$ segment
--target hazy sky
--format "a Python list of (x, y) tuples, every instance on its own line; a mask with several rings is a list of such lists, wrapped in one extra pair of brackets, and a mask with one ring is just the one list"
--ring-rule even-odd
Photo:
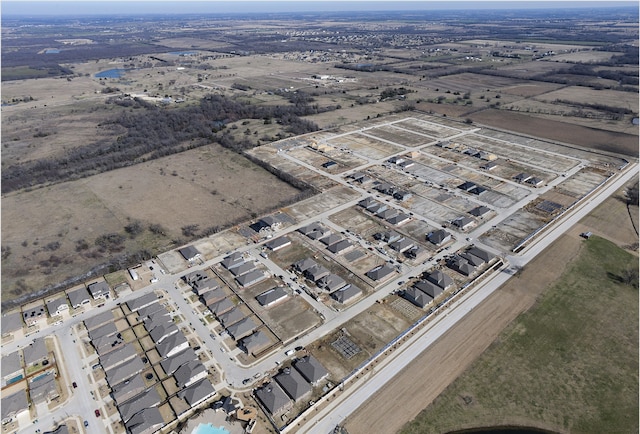
[(106, 14), (144, 14), (148, 13), (167, 14), (256, 12), (352, 11), (419, 10), (486, 9), (526, 9), (584, 7), (638, 6), (638, 2), (628, 1), (514, 1), (375, 1), (368, 0), (344, 1), (336, 0), (314, 1), (272, 1), (268, 0), (256, 1), (214, 1), (210, 0), (192, 1), (164, 1), (160, 0), (132, 1), (70, 1), (50, 0), (42, 1), (20, 0), (8, 1), (2, 0), (1, 5), (2, 16), (15, 15), (83, 15)]

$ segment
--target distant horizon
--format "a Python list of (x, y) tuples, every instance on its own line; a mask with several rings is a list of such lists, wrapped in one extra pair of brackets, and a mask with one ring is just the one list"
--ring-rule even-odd
[(278, 13), (353, 12), (377, 12), (483, 10), (516, 10), (601, 9), (609, 9), (631, 7), (638, 7), (639, 3), (632, 1), (474, 1), (341, 1), (334, 0), (316, 1), (242, 1), (155, 1), (151, 0), (141, 1), (122, 1), (118, 0), (108, 1), (35, 1), (24, 0), (20, 1), (1, 1), (2, 17), (90, 16), (101, 15), (141, 15), (164, 14), (186, 15), (193, 14), (245, 14)]

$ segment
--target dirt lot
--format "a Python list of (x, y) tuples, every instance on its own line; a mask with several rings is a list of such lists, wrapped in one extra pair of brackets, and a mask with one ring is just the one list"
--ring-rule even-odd
[(548, 119), (516, 113), (490, 109), (474, 113), (470, 117), (476, 122), (521, 133), (585, 147), (589, 148), (621, 153), (625, 155), (638, 156), (638, 137), (633, 135), (613, 132), (608, 132)]
[[(616, 197), (609, 199), (579, 224), (553, 244), (546, 252), (527, 265), (520, 276), (511, 280), (488, 298), (484, 303), (474, 310), (431, 347), (412, 362), (403, 373), (398, 374), (380, 391), (347, 420), (346, 427), (350, 434), (369, 433), (374, 426), (377, 432), (392, 433), (397, 431), (437, 397), (450, 383), (467, 369), (475, 359), (483, 353), (499, 335), (503, 329), (521, 313), (532, 307), (538, 298), (563, 272), (571, 259), (576, 257), (582, 247), (579, 233), (587, 228), (594, 230), (597, 226), (606, 230), (602, 235), (607, 236), (623, 231), (634, 231), (629, 218), (621, 210)], [(616, 220), (603, 225), (597, 220), (597, 216), (607, 215), (611, 206), (621, 212), (614, 213)], [(388, 399), (403, 396), (408, 399)]]

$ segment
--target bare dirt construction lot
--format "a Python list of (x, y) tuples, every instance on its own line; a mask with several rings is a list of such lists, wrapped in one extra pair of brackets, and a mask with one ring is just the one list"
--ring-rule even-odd
[[(612, 201), (620, 201), (611, 197), (575, 228), (555, 242), (548, 250), (526, 266), (519, 277), (513, 278), (470, 313), (430, 348), (413, 361), (404, 372), (397, 375), (369, 401), (348, 418), (345, 425), (350, 434), (369, 433), (375, 427), (376, 432), (392, 433), (400, 430), (406, 422), (417, 416), (419, 412), (433, 401), (485, 351), (498, 337), (503, 329), (521, 313), (531, 308), (539, 298), (562, 274), (573, 258), (577, 257), (584, 245), (578, 235), (580, 231), (590, 227), (587, 223), (611, 206)], [(621, 219), (606, 226), (627, 229), (632, 226), (628, 216), (621, 212), (616, 214)]]
[[(197, 233), (215, 225), (221, 227), (249, 219), (255, 213), (264, 213), (281, 203), (285, 203), (297, 194), (297, 190), (241, 156), (217, 145), (209, 145), (133, 167), (120, 169), (83, 179), (10, 195), (3, 198), (2, 220), (3, 246), (9, 246), (11, 253), (2, 259), (2, 297), (4, 301), (81, 273), (120, 251), (120, 247), (135, 250), (144, 249), (172, 248), (183, 238), (182, 227), (193, 226)], [(108, 234), (118, 234), (124, 238), (120, 246), (109, 246), (102, 252), (96, 244), (97, 238)], [(139, 221), (142, 231), (133, 238), (123, 228)], [(160, 233), (149, 231), (150, 224), (162, 229)]]

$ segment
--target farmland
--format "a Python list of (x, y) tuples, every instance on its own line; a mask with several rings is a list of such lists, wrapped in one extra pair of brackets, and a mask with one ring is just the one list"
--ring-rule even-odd
[[(130, 23), (124, 18), (109, 24), (110, 37), (105, 40), (103, 23), (68, 28), (69, 38), (59, 41), (46, 25), (30, 34), (18, 19), (3, 21), (2, 141), (3, 155), (3, 302), (41, 290), (92, 270), (108, 268), (113, 251), (93, 252), (96, 238), (109, 233), (125, 237), (118, 253), (128, 256), (156, 254), (193, 237), (224, 228), (297, 200), (301, 186), (291, 187), (228, 150), (238, 152), (304, 132), (340, 128), (398, 111), (415, 110), (526, 134), (586, 147), (637, 156), (638, 127), (634, 124), (638, 86), (629, 77), (637, 76), (637, 55), (626, 43), (637, 37), (634, 19), (614, 11), (605, 23), (582, 14), (583, 33), (575, 32), (544, 41), (521, 40), (528, 26), (516, 30), (503, 24), (510, 19), (488, 13), (460, 28), (456, 18), (443, 14), (433, 27), (411, 24), (422, 34), (397, 32), (405, 17), (394, 14), (389, 22), (365, 15), (358, 18), (369, 35), (356, 31), (352, 22), (318, 17), (308, 20), (195, 20), (190, 23), (201, 32), (197, 36), (179, 33), (181, 22), (164, 21), (163, 27), (175, 29), (172, 35), (158, 34), (153, 22), (136, 22), (136, 41), (130, 40)], [(259, 113), (279, 107), (299, 111), (301, 121), (292, 124), (258, 114), (223, 120), (203, 137), (170, 135), (171, 144), (155, 134), (152, 140), (122, 124), (123, 116), (135, 116), (139, 125), (150, 121), (160, 109), (177, 118), (213, 93), (235, 107), (245, 107)], [(408, 129), (400, 140), (397, 129), (348, 137), (348, 146), (366, 148), (373, 159), (395, 151), (384, 142), (419, 143), (431, 132)], [(147, 146), (126, 161), (114, 164), (117, 154), (93, 161), (95, 149), (131, 151), (116, 144), (135, 133)], [(328, 181), (290, 165), (290, 175), (323, 189)], [(339, 160), (341, 171), (360, 163), (356, 155), (343, 154)], [(140, 223), (146, 230), (133, 240), (122, 228)], [(113, 69), (121, 69), (122, 75), (102, 78), (96, 74)], [(79, 154), (87, 170), (65, 162)], [(328, 30), (322, 36), (313, 35), (317, 26)], [(284, 44), (279, 33), (292, 30)], [(185, 237), (182, 228), (199, 228)], [(158, 143), (171, 149), (153, 152)], [(22, 46), (31, 40), (34, 54)], [(332, 49), (339, 40), (345, 51)], [(161, 130), (148, 122), (147, 131)], [(613, 28), (614, 36), (602, 36)], [(627, 110), (612, 117), (614, 110)], [(150, 224), (160, 233), (149, 232)]]

